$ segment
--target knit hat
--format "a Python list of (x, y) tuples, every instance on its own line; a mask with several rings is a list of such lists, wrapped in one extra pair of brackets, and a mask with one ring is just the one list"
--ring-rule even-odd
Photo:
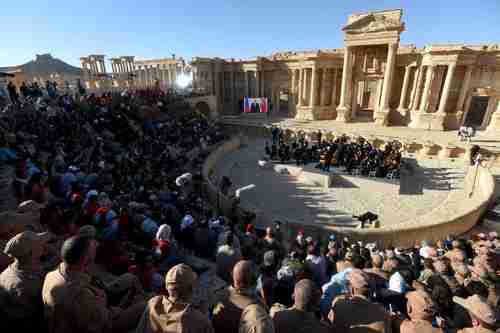
[(254, 225), (252, 224), (248, 224), (246, 227), (246, 232), (252, 233), (253, 231), (254, 233)]
[(185, 264), (178, 264), (170, 269), (166, 275), (165, 281), (166, 285), (170, 284), (174, 284), (178, 286), (178, 287), (182, 289), (187, 288), (193, 286), (197, 279), (197, 275), (191, 268), (191, 267)]
[(96, 238), (96, 234), (97, 234), (95, 227), (90, 225), (86, 225), (79, 228), (78, 235), (82, 237)]
[(32, 231), (25, 231), (18, 234), (9, 240), (6, 245), (4, 251), (7, 254), (15, 258), (22, 258), (27, 256), (38, 245), (42, 245), (48, 242), (52, 238), (48, 232), (40, 233), (36, 233)]
[(270, 267), (275, 265), (276, 263), (276, 255), (275, 251), (274, 251), (270, 250), (272, 251), (267, 251), (264, 253), (263, 260), (263, 265), (266, 267)]
[(28, 201), (24, 201), (19, 204), (17, 210), (18, 213), (35, 212), (40, 211), (44, 206), (32, 200), (26, 200)]

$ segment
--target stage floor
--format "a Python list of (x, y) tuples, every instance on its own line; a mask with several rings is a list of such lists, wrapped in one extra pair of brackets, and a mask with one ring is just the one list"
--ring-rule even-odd
[(291, 176), (277, 173), (271, 168), (263, 168), (258, 165), (258, 160), (264, 157), (265, 139), (256, 139), (249, 142), (247, 146), (222, 158), (216, 166), (216, 177), (229, 176), (233, 183), (233, 189), (254, 183), (257, 188), (241, 193), (241, 205), (256, 211), (258, 216), (265, 216), (266, 220), (273, 219), (293, 221), (305, 224), (314, 224), (318, 223), (338, 226), (353, 227), (357, 225), (357, 221), (351, 217), (369, 211), (378, 214), (382, 227), (404, 222), (416, 216), (423, 215), (442, 204), (453, 191), (461, 190), (463, 186), (464, 168), (464, 161), (434, 160), (417, 160), (410, 159), (403, 165), (401, 179), (396, 181), (343, 174), (334, 174), (331, 188), (326, 189), (306, 184)]
[[(224, 116), (219, 119), (224, 124), (228, 124), (248, 126), (260, 126), (273, 125), (285, 128), (291, 128), (309, 130), (325, 130), (367, 137), (371, 135), (381, 139), (402, 139), (422, 143), (425, 141), (431, 141), (438, 145), (443, 146), (449, 144), (464, 148), (468, 147), (468, 143), (460, 141), (457, 135), (457, 131), (434, 131), (397, 126), (378, 126), (371, 122), (363, 122), (343, 123), (330, 120), (306, 121), (283, 117), (272, 117), (268, 120), (265, 115), (259, 114), (244, 114), (236, 116)], [(500, 154), (500, 133), (496, 132), (478, 131), (472, 141), (472, 144), (476, 144), (493, 153)]]

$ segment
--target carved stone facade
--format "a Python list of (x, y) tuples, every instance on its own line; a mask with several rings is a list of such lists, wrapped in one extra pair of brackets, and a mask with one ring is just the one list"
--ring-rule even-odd
[(271, 100), (272, 112), (276, 115), (288, 116), (306, 120), (334, 119), (340, 122), (370, 122), (384, 126), (402, 126), (438, 130), (455, 129), (464, 124), (480, 129), (494, 130), (500, 128), (500, 45), (432, 45), (419, 49), (412, 45), (400, 45), (400, 34), (406, 29), (402, 19), (402, 10), (398, 9), (351, 15), (343, 28), (345, 48), (337, 49), (276, 53), (270, 56), (247, 60), (196, 57), (192, 59), (193, 77), (193, 86), (196, 91), (215, 94), (222, 113), (233, 114), (240, 112), (243, 96), (267, 97)]
[(110, 74), (106, 72), (105, 60), (105, 55), (90, 55), (89, 57), (80, 57), (82, 68), (82, 74), (87, 88), (93, 90), (117, 88), (119, 89), (130, 88), (137, 88), (158, 87), (163, 89), (174, 88), (179, 76), (184, 74), (188, 75), (191, 71), (191, 67), (185, 62), (183, 58), (169, 58), (149, 60), (135, 60), (135, 56), (123, 56), (110, 59), (112, 71)]
[(143, 88), (148, 87), (158, 86), (164, 89), (173, 88), (175, 85), (179, 76), (190, 70), (183, 58), (176, 58), (173, 56), (172, 58), (168, 58), (152, 60), (147, 60), (135, 61), (134, 65), (134, 86)]
[(87, 89), (104, 89), (109, 87), (110, 82), (107, 76), (105, 61), (105, 55), (88, 55), (90, 56), (80, 58), (82, 69), (82, 77)]
[(133, 86), (134, 78), (135, 77), (134, 73), (135, 69), (134, 58), (133, 56), (123, 56), (116, 58), (111, 58), (112, 75), (113, 83), (113, 87), (129, 87)]

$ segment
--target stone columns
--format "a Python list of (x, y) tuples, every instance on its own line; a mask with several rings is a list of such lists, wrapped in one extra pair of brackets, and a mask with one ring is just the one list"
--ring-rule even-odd
[(246, 71), (242, 73), (244, 73), (245, 92), (246, 97), (249, 97), (250, 93), (249, 88), (250, 90), (249, 83), (249, 72)]
[(260, 79), (260, 96), (264, 97), (265, 95), (265, 75), (266, 71), (262, 70), (261, 72)]
[(461, 124), (462, 117), (464, 113), (464, 107), (465, 101), (469, 87), (472, 75), (473, 67), (474, 66), (470, 65), (466, 67), (466, 71), (464, 79), (462, 85), (460, 93), (457, 104), (457, 119), (459, 124)]
[(427, 67), (425, 83), (422, 95), (420, 106), (420, 112), (426, 112), (426, 109), (430, 93), (430, 89), (432, 80), (432, 77), (434, 73), (434, 65), (428, 65)]
[(434, 120), (431, 125), (431, 129), (443, 130), (447, 127), (451, 126), (452, 127), (456, 127), (456, 119), (453, 123), (455, 124), (449, 124), (445, 126), (446, 118), (446, 110), (447, 102), (449, 95), (452, 81), (456, 66), (456, 63), (449, 63), (448, 68), (444, 84), (443, 89), (439, 103), (439, 107), (437, 112), (435, 115)]
[(405, 72), (404, 76), (403, 83), (400, 100), (398, 108), (398, 112), (404, 115), (407, 111), (407, 108), (405, 107), (406, 101), (407, 92), (409, 84), (409, 79), (411, 71), (411, 66), (406, 66), (405, 68)]
[(351, 60), (350, 62), (351, 55), (351, 51), (350, 47), (346, 47), (346, 50), (344, 56), (343, 71), (342, 75), (341, 92), (339, 106), (339, 108), (345, 108), (348, 106), (346, 105), (347, 95), (348, 81), (350, 81), (351, 73)]
[(393, 43), (388, 45), (388, 51), (387, 60), (385, 68), (384, 78), (383, 83), (381, 101), (381, 110), (375, 114), (375, 123), (381, 125), (387, 125), (387, 118), (390, 111), (390, 103), (392, 80), (394, 73), (395, 64), (397, 49), (397, 43)]
[[(225, 76), (225, 74), (224, 69), (221, 73), (222, 77), (221, 81), (222, 83), (222, 103), (225, 104), (226, 94)], [(225, 107), (222, 109), (225, 110)]]
[(303, 69), (299, 69), (299, 78), (297, 88), (297, 93), (298, 97), (297, 102), (297, 107), (301, 107), (302, 105), (303, 88), (304, 74)]
[(316, 105), (316, 99), (317, 93), (316, 95), (317, 77), (318, 77), (316, 72), (317, 70), (315, 65), (314, 65), (311, 70), (312, 72), (311, 80), (310, 99), (310, 106), (313, 107)]
[(348, 93), (348, 88), (351, 82), (352, 72), (351, 64), (352, 52), (352, 47), (346, 46), (344, 57), (341, 88), (341, 92), (339, 105), (337, 109), (337, 116), (336, 120), (346, 122), (350, 120), (350, 107), (347, 103), (348, 99), (347, 97)]
[(260, 97), (260, 81), (261, 75), (259, 70), (256, 70), (256, 96), (254, 97)]
[(337, 77), (337, 68), (333, 68), (333, 72), (332, 87), (331, 105), (332, 107), (336, 107), (337, 91), (337, 84), (338, 86)]
[(302, 85), (302, 106), (306, 106), (310, 104), (309, 103), (307, 97), (307, 77), (309, 76), (307, 73), (307, 68), (302, 68), (303, 72), (304, 70), (304, 75)]
[(445, 114), (446, 112), (446, 107), (449, 94), (451, 86), (452, 79), (455, 71), (456, 65), (456, 63), (450, 63), (448, 66), (447, 74), (445, 80), (442, 93), (439, 104), (438, 113), (441, 114)]
[(295, 69), (292, 69), (291, 72), (291, 94), (293, 97), (294, 102), (296, 99), (296, 74)]
[(235, 73), (233, 69), (230, 73), (231, 85), (230, 84), (231, 91), (231, 111), (235, 112), (234, 111), (235, 107), (235, 85), (236, 87), (235, 80)]
[(417, 109), (418, 107), (418, 98), (419, 88), (421, 84), (422, 74), (421, 68), (417, 67), (415, 71), (414, 78), (411, 95), (410, 96), (410, 103), (409, 108), (413, 110)]
[[(215, 68), (214, 67), (214, 71), (215, 79), (214, 77), (215, 84), (214, 82), (215, 88), (214, 86), (215, 92), (215, 94), (217, 98), (217, 101), (221, 101), (222, 93), (221, 94), (220, 83), (220, 72), (217, 72)], [(218, 103), (219, 104), (219, 108), (220, 108), (220, 104)]]
[(500, 98), (497, 98), (496, 104), (497, 103), (496, 111), (492, 114), (490, 122), (487, 128), (486, 129), (487, 132), (494, 132), (498, 133), (498, 132), (500, 128)]
[(326, 100), (327, 92), (326, 88), (327, 76), (328, 71), (326, 67), (322, 69), (323, 73), (322, 74), (322, 78), (320, 103), (321, 106), (326, 106)]

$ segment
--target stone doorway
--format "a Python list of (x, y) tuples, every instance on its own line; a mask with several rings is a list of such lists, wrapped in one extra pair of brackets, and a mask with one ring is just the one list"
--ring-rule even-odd
[(376, 110), (379, 103), (380, 93), (380, 80), (376, 79), (367, 79), (364, 81), (359, 82), (360, 88), (360, 92), (358, 102), (359, 108), (356, 113), (355, 121), (360, 122), (374, 122), (374, 113)]
[(289, 104), (289, 93), (288, 89), (284, 90), (280, 90), (277, 95), (278, 99), (277, 107), (278, 106), (277, 110), (276, 115), (283, 116), (289, 116), (289, 112), (288, 108)]
[(470, 104), (470, 108), (468, 113), (464, 122), (464, 126), (469, 126), (478, 129), (482, 128), (487, 109), (489, 104), (490, 96), (472, 96)]

